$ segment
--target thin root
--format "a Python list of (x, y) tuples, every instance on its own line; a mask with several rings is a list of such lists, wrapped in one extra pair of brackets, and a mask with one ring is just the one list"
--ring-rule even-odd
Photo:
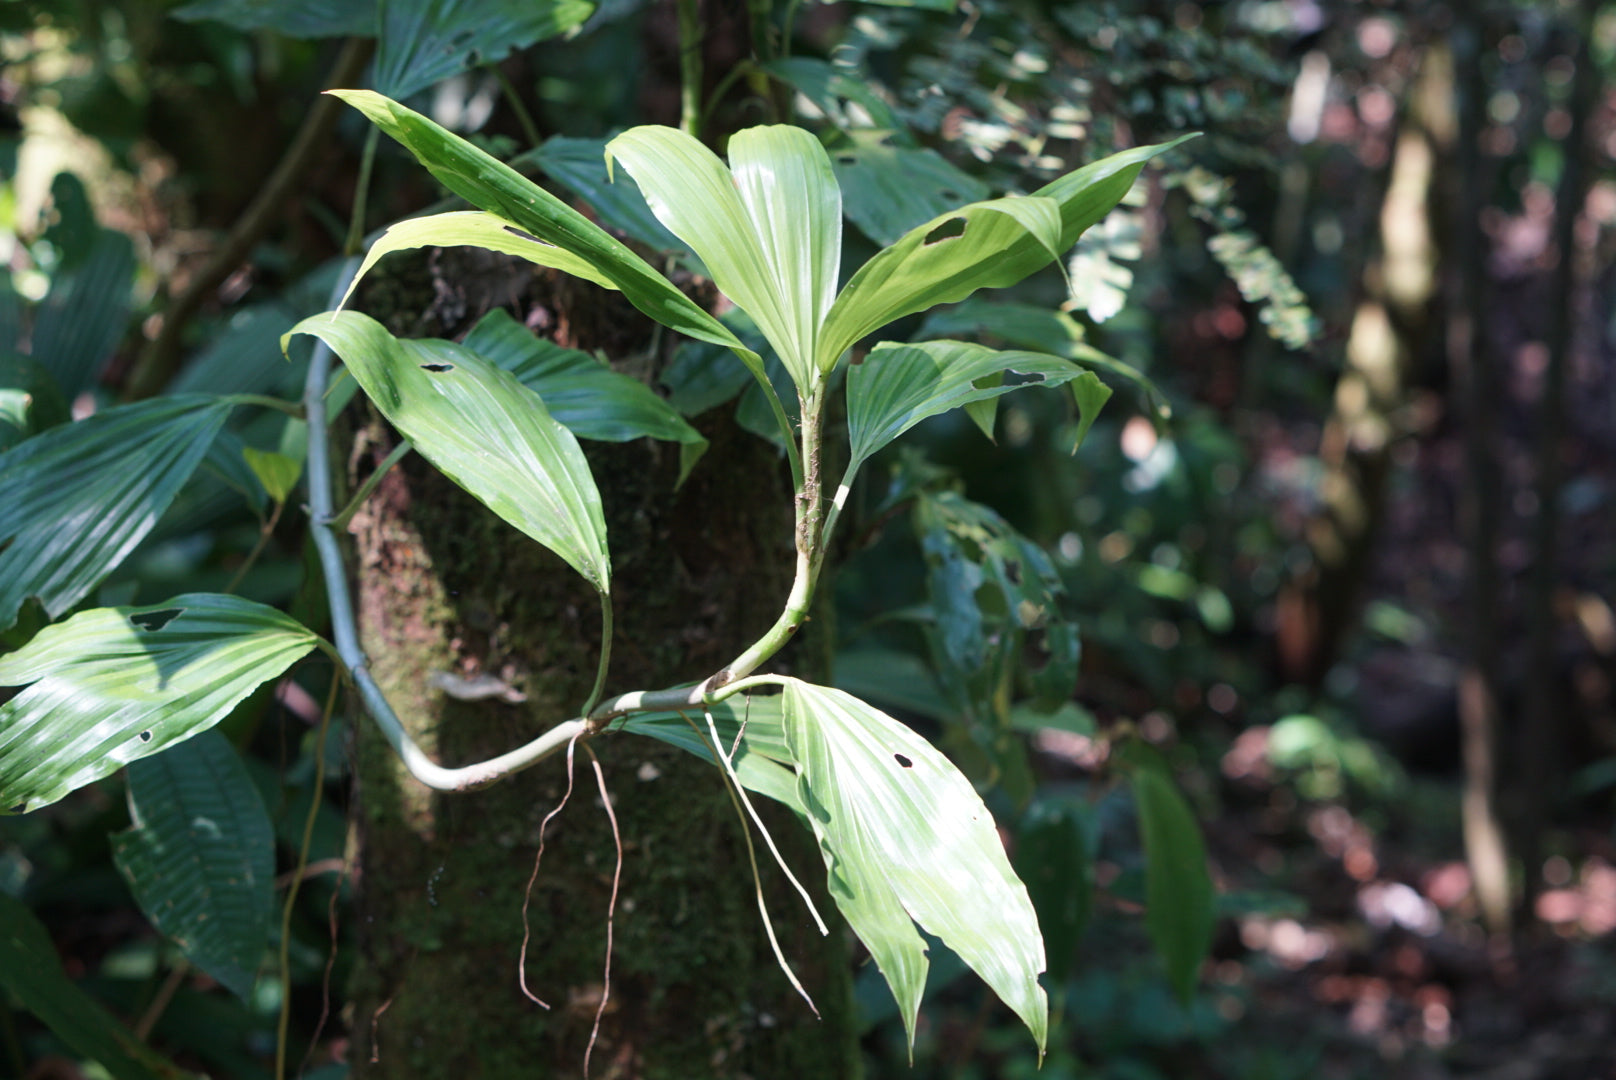
[(591, 1054), (598, 1038), (601, 1022), (609, 1000), (611, 981), (611, 965), (614, 946), (614, 921), (624, 857), (624, 851), (615, 813), (601, 766), (593, 750), (586, 744), (585, 749), (590, 758), (600, 794), (612, 831), (616, 855), (616, 859), (609, 902), (606, 932), (606, 952), (601, 999), (597, 1008), (583, 1063), (583, 1076), (588, 1079)]
[(539, 842), (532, 871), (525, 890), (521, 913), (523, 929), (523, 938), (519, 954), (518, 974), (520, 990), (529, 1000), (547, 1010), (552, 1007), (533, 993), (527, 985), (525, 966), (526, 956), (531, 937), (531, 930), (528, 914), (532, 889), (537, 879), (544, 850), (546, 829), (553, 818), (557, 816), (567, 804), (573, 791), (575, 745), (585, 729), (581, 729), (568, 742), (566, 751), (567, 785), (561, 801), (542, 819), (539, 835)]

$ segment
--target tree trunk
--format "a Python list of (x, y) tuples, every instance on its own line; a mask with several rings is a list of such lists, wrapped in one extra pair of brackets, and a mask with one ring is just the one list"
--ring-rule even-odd
[[(579, 1077), (601, 995), (615, 845), (586, 754), (580, 745), (572, 801), (550, 825), (528, 911), (527, 984), (550, 1011), (526, 999), (517, 980), (524, 897), (544, 819), (567, 788), (566, 766), (559, 757), (481, 792), (441, 796), (410, 780), (382, 741), (366, 731), (360, 753), (359, 966), (353, 982), (353, 1063), (357, 1077)], [(824, 1016), (817, 1021), (775, 964), (760, 921), (741, 827), (714, 766), (639, 736), (605, 736), (588, 744), (600, 755), (625, 851), (612, 954), (610, 994), (590, 1067), (595, 1077), (849, 1077), (858, 1072), (845, 937), (822, 939), (775, 867), (760, 866), (781, 946)], [(504, 752), (578, 710), (594, 679), (601, 619), (592, 589), (566, 566), (413, 457), (387, 477), (354, 522), (359, 616), (372, 671), (416, 739), (448, 765)], [(791, 495), (776, 451), (735, 427), (724, 409), (703, 418), (712, 449), (677, 493), (678, 448), (661, 443), (585, 444), (604, 502), (614, 564), (615, 645), (607, 692), (658, 688), (707, 676), (771, 624), (792, 580)], [(562, 282), (546, 305), (559, 342), (625, 356), (651, 338), (649, 325), (620, 298)], [(823, 882), (820, 858), (808, 834), (785, 812), (759, 808), (802, 879)], [(438, 674), (495, 676), (526, 695), (524, 701), (459, 701), (435, 687)], [(374, 418), (358, 432), (349, 461), (353, 481), (386, 454), (396, 436)]]

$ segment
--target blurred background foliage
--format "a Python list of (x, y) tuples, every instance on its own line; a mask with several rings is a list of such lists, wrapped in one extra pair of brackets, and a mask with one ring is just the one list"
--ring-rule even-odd
[[(864, 470), (819, 621), (834, 679), (934, 737), (987, 795), (1044, 922), (1057, 1024), (1043, 1073), (1012, 1017), (938, 947), (911, 1074), (893, 1004), (872, 969), (858, 976), (867, 1075), (1060, 1078), (1594, 1076), (1616, 1070), (1616, 653), (1611, 265), (1616, 245), (1616, 5), (1568, 0), (1137, 0), (749, 6), (702, 2), (700, 122), (710, 138), (752, 123), (794, 118), (824, 139), (846, 192), (851, 262), (960, 201), (1030, 189), (1110, 150), (1203, 130), (1066, 256), (1064, 272), (904, 322), (896, 337), (955, 336), (1106, 362), (1114, 396), (1093, 428), (1060, 396), (1016, 391), (990, 411), (937, 417)], [(600, 140), (627, 125), (680, 119), (681, 50), (674, 5), (655, 0), (548, 6), (547, 26), (493, 2), (402, 31), (371, 6), (202, 0), (184, 5), (38, 0), (0, 7), (0, 447), (118, 401), (167, 389), (296, 395), (302, 372), (279, 357), (278, 334), (325, 304), (350, 224), (373, 229), (440, 198), (428, 178), (387, 145), (369, 163), (362, 120), (312, 104), (327, 85), (378, 84), (589, 205), (607, 225), (691, 272), (701, 268), (600, 166)], [(44, 922), (70, 981), (169, 1057), (220, 1077), (271, 1076), (281, 1001), (292, 996), (292, 1058), (311, 1076), (343, 1076), (347, 1041), (348, 758), (342, 719), (318, 734), (330, 670), (312, 658), (224, 725), (273, 827), (278, 888), (305, 877), (288, 921), (268, 920), (274, 961), (230, 988), (152, 928), (114, 852), (139, 778), (109, 780), (34, 815), (0, 819), (0, 893)], [(320, 623), (302, 534), (241, 448), (299, 457), (296, 424), (257, 414), (226, 429), (195, 478), (92, 603), (154, 602), (180, 591), (233, 589)], [(96, 1075), (15, 999), (0, 994), (0, 1074), (31, 1077)], [(527, 316), (499, 261), (444, 298), (426, 273), (388, 278), (389, 311), (450, 304)], [(741, 390), (702, 346), (685, 346), (661, 380), (687, 414), (723, 404)], [(1207, 908), (1210, 942), (1164, 940), (1163, 904)], [(1205, 835), (1140, 820), (1183, 804), (1149, 792), (1171, 774)], [(1163, 875), (1209, 863), (1216, 897)], [(31, 605), (0, 645), (16, 647), (45, 620)], [(736, 419), (760, 430), (761, 398), (742, 395)]]

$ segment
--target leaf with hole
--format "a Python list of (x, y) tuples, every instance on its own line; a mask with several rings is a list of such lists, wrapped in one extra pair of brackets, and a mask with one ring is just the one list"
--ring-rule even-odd
[(379, 410), (434, 466), (516, 528), (562, 557), (601, 593), (609, 592), (610, 570), (605, 523), (598, 491), (575, 435), (551, 416), (542, 399), (509, 373), (459, 345), (439, 340), (410, 341), (395, 338), (378, 322), (354, 311), (339, 311), (304, 319), (286, 335), (312, 334), (330, 346)]
[(112, 408), (75, 423), (58, 425), (0, 455), (0, 545), (10, 544), (0, 551), (0, 628), (11, 626), (24, 599), (37, 596), (53, 618), (72, 607), (119, 565), (152, 529), (207, 452), (232, 407), (228, 400), (187, 394)]
[(191, 1075), (148, 1048), (121, 1022), (68, 978), (47, 930), (24, 904), (0, 889), (0, 986), (75, 1053), (100, 1065), (116, 1080), (176, 1080)]
[(277, 677), (319, 644), (319, 638), (296, 621), (270, 607), (226, 595), (186, 593), (158, 606), (91, 609), (40, 631), (25, 647), (0, 658), (0, 686), (25, 687), (0, 708), (0, 812), (25, 812), (47, 805), (135, 760), (155, 754), (215, 725), (260, 684)]
[(804, 393), (813, 384), (815, 344), (825, 315), (835, 295), (841, 248), (841, 195), (824, 148), (812, 135), (800, 128), (779, 125), (748, 128), (730, 137), (728, 166), (692, 136), (672, 128), (647, 126), (632, 128), (607, 143), (608, 161), (618, 161), (633, 176), (659, 220), (694, 250), (707, 266), (717, 287), (750, 315)]
[(447, 189), (541, 240), (578, 255), (616, 285), (630, 303), (655, 320), (684, 335), (731, 348), (757, 373), (762, 373), (762, 359), (743, 346), (731, 332), (616, 239), (574, 209), (501, 162), (423, 116), (377, 93), (359, 90), (335, 90), (331, 92), (357, 109), (414, 155)]
[(484, 316), (462, 341), (463, 347), (507, 371), (540, 396), (553, 417), (580, 438), (618, 442), (647, 437), (681, 444), (680, 483), (707, 447), (707, 440), (685, 421), (672, 406), (639, 380), (617, 373), (584, 352), (560, 347), (535, 335), (500, 308)]
[(784, 739), (798, 770), (799, 792), (827, 865), (830, 892), (891, 985), (912, 1044), (929, 959), (916, 923), (951, 947), (1029, 1027), (1042, 1053), (1047, 1037), (1048, 1003), (1037, 977), (1045, 968), (1043, 940), (1027, 890), (1011, 869), (991, 814), (966, 778), (926, 740), (892, 718), (844, 692), (786, 679), (782, 695)]
[(1053, 261), (1124, 197), (1146, 162), (1193, 136), (1186, 136), (1172, 142), (1118, 153), (1069, 173), (1027, 197), (997, 199), (961, 207), (917, 227), (867, 262), (842, 289), (823, 327), (816, 355), (821, 371), (833, 367), (845, 351), (867, 335), (900, 318), (940, 304), (960, 301), (979, 289), (1009, 287)]
[(274, 903), (275, 833), (256, 786), (230, 742), (216, 731), (206, 731), (157, 755), (132, 762), (127, 771), (131, 828), (112, 836), (113, 859), (147, 916), (162, 934), (177, 943), (192, 962), (244, 1000), (250, 996), (268, 940)]

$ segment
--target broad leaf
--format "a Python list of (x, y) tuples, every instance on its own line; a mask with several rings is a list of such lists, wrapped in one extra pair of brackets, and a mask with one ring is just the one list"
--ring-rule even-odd
[[(638, 186), (631, 177), (612, 178), (605, 162), (606, 139), (598, 139), (552, 136), (534, 150), (516, 159), (514, 165), (531, 160), (550, 177), (569, 188), (595, 210), (602, 223), (657, 251), (675, 252), (700, 267), (687, 246), (666, 229), (652, 212)], [(709, 276), (702, 266), (698, 273)]]
[(552, 416), (580, 438), (620, 442), (646, 437), (682, 443), (680, 482), (707, 447), (707, 440), (685, 421), (673, 407), (638, 380), (615, 372), (582, 351), (565, 349), (535, 335), (500, 308), (481, 319), (462, 342), (464, 347), (514, 375), (521, 383), (539, 394)]
[(616, 285), (586, 260), (571, 252), (533, 238), (499, 217), (482, 211), (457, 211), (406, 220), (391, 226), (373, 243), (338, 307), (345, 307), (360, 281), (381, 258), (395, 252), (425, 247), (473, 246), (522, 258), (537, 265), (553, 268), (591, 281), (609, 289), (616, 289)]
[(0, 354), (0, 394), (8, 404), (0, 407), (0, 453), (10, 449), (25, 439), (71, 419), (69, 408), (54, 379), (44, 367), (27, 356)]
[(352, 35), (373, 36), (377, 31), (376, 0), (346, 0), (342, 3), (333, 3), (328, 0), (193, 0), (169, 12), (175, 17), (185, 21), (219, 21), (243, 31), (268, 29), (293, 38), (315, 38)]
[[(852, 450), (849, 475), (880, 449), (923, 420), (971, 403), (995, 398), (1025, 385), (1059, 386), (1080, 378), (1086, 372), (1069, 361), (1038, 353), (996, 350), (957, 341), (935, 341), (909, 344), (883, 343), (870, 352), (863, 362), (850, 367), (847, 378), (848, 424)], [(1028, 382), (1007, 383), (1002, 378), (1007, 371), (1030, 377)]]
[(610, 567), (600, 496), (575, 436), (550, 415), (542, 399), (508, 373), (457, 344), (434, 340), (398, 340), (376, 321), (356, 312), (340, 311), (303, 319), (286, 337), (305, 332), (326, 341), (384, 416), (437, 468), (508, 522), (562, 557), (602, 593), (609, 591)]
[[(782, 803), (798, 813), (805, 814), (782, 728), (780, 697), (776, 696), (740, 695), (713, 706), (711, 711), (726, 753), (736, 747), (732, 763), (743, 786)], [(698, 708), (684, 715), (676, 713), (643, 713), (630, 716), (613, 730), (647, 736), (685, 750), (711, 764), (715, 764), (706, 737), (705, 717)]]
[(100, 228), (86, 257), (70, 269), (57, 274), (48, 293), (35, 312), (31, 340), (31, 356), (51, 372), (69, 400), (92, 387), (123, 334), (127, 324), (136, 265), (132, 241), (122, 233)]
[(57, 426), (0, 455), (0, 545), (10, 543), (0, 554), (0, 629), (11, 626), (24, 599), (36, 595), (53, 618), (72, 607), (127, 556), (156, 523), (209, 448), (231, 408), (229, 401), (198, 395), (168, 397), (110, 409), (76, 423)]
[(766, 72), (799, 92), (833, 124), (845, 131), (869, 129), (885, 133), (893, 140), (914, 141), (906, 126), (882, 97), (864, 81), (836, 65), (817, 58), (794, 56), (770, 61), (759, 66)]
[(1047, 943), (1049, 982), (1055, 987), (1063, 987), (1074, 966), (1076, 951), (1088, 922), (1092, 905), (1093, 885), (1089, 846), (1081, 810), (1076, 803), (1040, 799), (1029, 807), (1017, 831), (1014, 867), (1026, 884)]
[(821, 370), (830, 370), (848, 348), (867, 335), (898, 318), (941, 304), (959, 301), (979, 289), (1011, 286), (1055, 259), (1126, 194), (1146, 162), (1193, 135), (1169, 143), (1122, 152), (1065, 175), (1024, 199), (1007, 198), (963, 207), (915, 229), (866, 263), (843, 289), (827, 319), (816, 357)]
[(319, 638), (293, 619), (264, 605), (225, 595), (185, 594), (157, 606), (91, 609), (40, 631), (24, 648), (0, 658), (0, 686), (27, 686), (0, 708), (0, 812), (30, 811), (213, 726), (259, 685), (276, 677), (317, 645)]
[(1028, 1025), (1042, 1053), (1047, 1037), (1048, 1004), (1037, 977), (1045, 967), (1043, 942), (1028, 892), (1012, 871), (989, 810), (959, 771), (927, 741), (882, 712), (842, 692), (785, 679), (783, 695), (784, 739), (798, 767), (799, 789), (828, 868), (831, 894), (891, 984), (912, 1043), (928, 963), (924, 943), (913, 924), (917, 923), (953, 949)]
[(708, 267), (715, 285), (751, 316), (805, 394), (813, 382), (813, 357), (821, 323), (835, 295), (841, 244), (841, 197), (825, 151), (816, 138), (800, 128), (778, 125), (749, 128), (734, 135), (729, 141), (730, 168), (692, 136), (671, 128), (646, 126), (629, 129), (607, 144), (608, 160), (618, 160), (634, 176), (657, 218), (692, 248)]
[(149, 1049), (123, 1024), (68, 979), (47, 930), (27, 907), (18, 900), (0, 890), (0, 985), (76, 1054), (98, 1063), (117, 1080), (173, 1080), (190, 1075)]
[(1135, 768), (1131, 780), (1146, 862), (1146, 928), (1167, 969), (1169, 981), (1181, 1001), (1187, 1004), (1193, 996), (1199, 970), (1208, 953), (1214, 929), (1214, 889), (1208, 870), (1202, 832), (1191, 810), (1159, 762)]
[(243, 459), (271, 499), (278, 503), (284, 502), (296, 485), (302, 473), (302, 461), (277, 452), (261, 451), (251, 447), (242, 447)]
[(275, 839), (272, 825), (252, 778), (226, 737), (211, 730), (157, 755), (131, 763), (127, 771), (132, 828), (111, 836), (114, 860), (153, 926), (181, 947), (193, 963), (245, 1000), (250, 994), (268, 941), (274, 900)]
[(965, 203), (985, 200), (989, 194), (987, 185), (957, 168), (932, 149), (891, 146), (882, 141), (864, 140), (849, 148), (833, 151), (834, 172), (842, 189), (847, 218), (877, 244), (895, 244), (905, 233)]
[(731, 348), (760, 376), (762, 360), (743, 346), (731, 332), (616, 239), (571, 207), (501, 162), (410, 109), (371, 91), (341, 90), (329, 91), (358, 109), (414, 155), (447, 188), (479, 208), (493, 213), (538, 238), (575, 254), (597, 268), (603, 276), (614, 282), (632, 304), (655, 320), (684, 335)]
[(375, 89), (393, 98), (405, 98), (475, 64), (498, 62), (509, 52), (569, 31), (582, 24), (595, 10), (594, 0), (379, 0), (380, 35), (375, 60)]

